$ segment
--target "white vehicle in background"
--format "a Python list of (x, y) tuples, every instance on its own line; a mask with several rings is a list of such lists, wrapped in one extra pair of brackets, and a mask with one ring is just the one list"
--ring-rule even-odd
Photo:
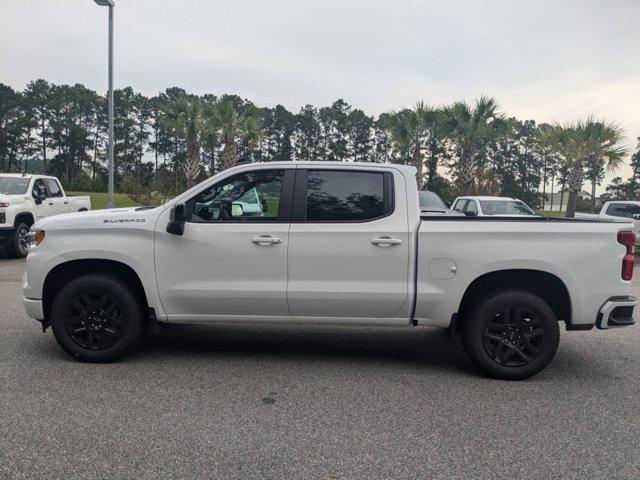
[(28, 246), (27, 235), (31, 226), (37, 221), (54, 215), (91, 210), (90, 198), (86, 196), (69, 197), (65, 193), (58, 179), (50, 176), (18, 174), (0, 174), (0, 247), (7, 247), (12, 256), (25, 257), (28, 252)]
[(537, 216), (537, 214), (527, 205), (522, 201), (517, 199), (506, 197), (480, 196), (464, 196), (457, 197), (452, 205), (453, 210), (461, 212), (467, 216)]
[[(607, 201), (602, 207), (599, 214), (579, 213), (575, 213), (575, 218), (579, 219), (588, 220), (619, 221), (626, 221), (633, 222), (635, 231), (640, 233), (640, 201)], [(640, 239), (636, 238), (636, 246), (640, 246)]]

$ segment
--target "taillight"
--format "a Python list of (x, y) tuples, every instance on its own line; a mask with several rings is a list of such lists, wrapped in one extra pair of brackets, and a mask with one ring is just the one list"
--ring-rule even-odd
[(632, 279), (634, 265), (635, 261), (634, 252), (634, 246), (636, 238), (636, 235), (634, 231), (620, 231), (617, 235), (617, 241), (626, 247), (626, 253), (623, 259), (622, 265), (621, 276), (623, 280), (628, 281)]

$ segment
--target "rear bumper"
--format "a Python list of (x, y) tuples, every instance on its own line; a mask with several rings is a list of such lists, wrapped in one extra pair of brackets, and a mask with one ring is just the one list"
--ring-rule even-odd
[(632, 296), (622, 296), (620, 297), (611, 297), (603, 304), (598, 313), (596, 320), (596, 325), (598, 329), (605, 329), (629, 326), (635, 324), (634, 313), (634, 308), (638, 305), (638, 300)]

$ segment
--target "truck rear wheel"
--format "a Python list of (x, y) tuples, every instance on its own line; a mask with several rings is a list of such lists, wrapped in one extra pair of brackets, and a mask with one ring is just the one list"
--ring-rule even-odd
[(28, 252), (28, 236), (30, 229), (30, 225), (24, 222), (21, 222), (16, 226), (13, 239), (9, 247), (9, 252), (11, 256), (21, 258), (27, 256)]
[(116, 277), (102, 274), (88, 274), (71, 281), (60, 290), (53, 303), (51, 313), (53, 333), (60, 346), (71, 356), (79, 360), (89, 362), (107, 362), (115, 360), (132, 351), (143, 335), (146, 319), (144, 306), (133, 288), (126, 282)]
[(558, 322), (553, 311), (545, 301), (533, 293), (523, 290), (503, 290), (494, 293), (473, 306), (469, 309), (468, 316), (462, 327), (462, 339), (465, 350), (474, 362), (486, 373), (494, 378), (513, 380), (525, 379), (536, 374), (546, 367), (553, 358), (558, 348), (560, 334)]

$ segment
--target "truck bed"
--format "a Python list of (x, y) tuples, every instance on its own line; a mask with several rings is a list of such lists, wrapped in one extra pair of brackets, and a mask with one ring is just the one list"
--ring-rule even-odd
[(571, 293), (571, 311), (566, 313), (571, 325), (588, 325), (594, 323), (593, 315), (609, 297), (620, 295), (621, 287), (630, 289), (630, 282), (623, 282), (620, 277), (621, 262), (626, 252), (625, 247), (617, 242), (617, 232), (634, 228), (632, 223), (536, 217), (509, 218), (489, 217), (438, 217), (424, 216), (418, 230), (417, 278), (415, 316), (418, 324), (446, 327), (451, 320), (451, 312), (457, 312), (460, 300), (471, 283), (493, 272), (508, 270), (546, 272), (556, 277)]

